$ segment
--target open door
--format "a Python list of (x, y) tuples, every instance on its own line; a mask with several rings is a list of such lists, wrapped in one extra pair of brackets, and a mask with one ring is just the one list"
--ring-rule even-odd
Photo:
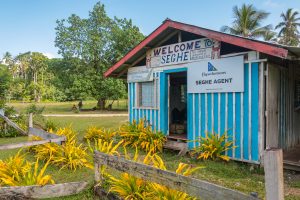
[(184, 72), (170, 73), (169, 76), (169, 137), (181, 139), (187, 139), (187, 73), (185, 70)]
[(269, 64), (268, 67), (267, 75), (266, 92), (266, 141), (266, 147), (278, 147), (279, 145), (279, 112), (280, 90), (280, 71), (278, 67)]

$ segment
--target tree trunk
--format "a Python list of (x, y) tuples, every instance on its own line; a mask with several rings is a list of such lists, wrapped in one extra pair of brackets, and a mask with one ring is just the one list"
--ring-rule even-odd
[(104, 110), (105, 108), (106, 100), (104, 99), (98, 99), (97, 106), (100, 110)]

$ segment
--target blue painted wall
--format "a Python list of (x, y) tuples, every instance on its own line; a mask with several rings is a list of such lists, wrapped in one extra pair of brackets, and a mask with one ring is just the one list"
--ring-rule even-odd
[[(243, 93), (224, 93), (188, 94), (188, 140), (195, 140), (200, 136), (204, 136), (206, 132), (215, 132), (222, 135), (227, 132), (229, 139), (234, 141), (235, 149), (227, 152), (227, 154), (234, 159), (258, 163), (259, 161), (259, 88), (259, 62), (250, 64), (244, 64), (244, 84), (245, 88)], [(168, 126), (168, 74), (180, 71), (187, 69), (175, 69), (154, 73), (154, 77), (158, 86), (156, 92), (158, 96), (158, 104), (156, 108), (150, 109), (143, 109), (137, 108), (136, 101), (136, 95), (137, 83), (129, 83), (129, 119), (132, 123), (133, 119), (137, 120), (146, 119), (152, 126), (154, 130), (160, 130), (167, 134)], [(192, 148), (199, 144), (191, 142), (187, 145)]]

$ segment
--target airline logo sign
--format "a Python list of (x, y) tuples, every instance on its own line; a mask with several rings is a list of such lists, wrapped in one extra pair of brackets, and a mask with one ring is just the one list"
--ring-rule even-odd
[(233, 57), (214, 60), (191, 63), (188, 66), (188, 93), (203, 93), (226, 92), (244, 92), (244, 60), (243, 56), (236, 56), (238, 57)]
[(152, 49), (147, 52), (146, 62), (146, 66), (149, 68), (154, 67), (158, 67), (170, 65), (174, 65), (184, 63), (195, 62), (201, 60), (207, 60), (216, 59), (220, 57), (220, 42), (211, 39), (205, 38), (194, 40), (189, 41), (160, 47)]

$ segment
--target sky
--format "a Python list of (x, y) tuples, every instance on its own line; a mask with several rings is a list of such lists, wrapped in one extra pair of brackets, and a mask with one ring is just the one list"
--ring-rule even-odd
[[(230, 25), (232, 21), (232, 7), (236, 5), (241, 6), (243, 3), (252, 4), (257, 8), (271, 13), (264, 24), (273, 24), (274, 27), (280, 20), (280, 14), (289, 8), (293, 8), (300, 12), (300, 0), (255, 0), (251, 1), (247, 0), (208, 0), (131, 0), (100, 0), (105, 6), (107, 14), (112, 17), (132, 19), (134, 25), (138, 26), (143, 34), (148, 35), (162, 23), (166, 18), (198, 26), (215, 30), (219, 30), (224, 25)], [(61, 56), (57, 53), (58, 49), (54, 46), (55, 34), (56, 20), (68, 18), (71, 14), (75, 14), (83, 18), (87, 18), (90, 11), (98, 0), (0, 0), (0, 60), (4, 53), (8, 51), (14, 56), (22, 52), (33, 51), (41, 52), (51, 58)]]

